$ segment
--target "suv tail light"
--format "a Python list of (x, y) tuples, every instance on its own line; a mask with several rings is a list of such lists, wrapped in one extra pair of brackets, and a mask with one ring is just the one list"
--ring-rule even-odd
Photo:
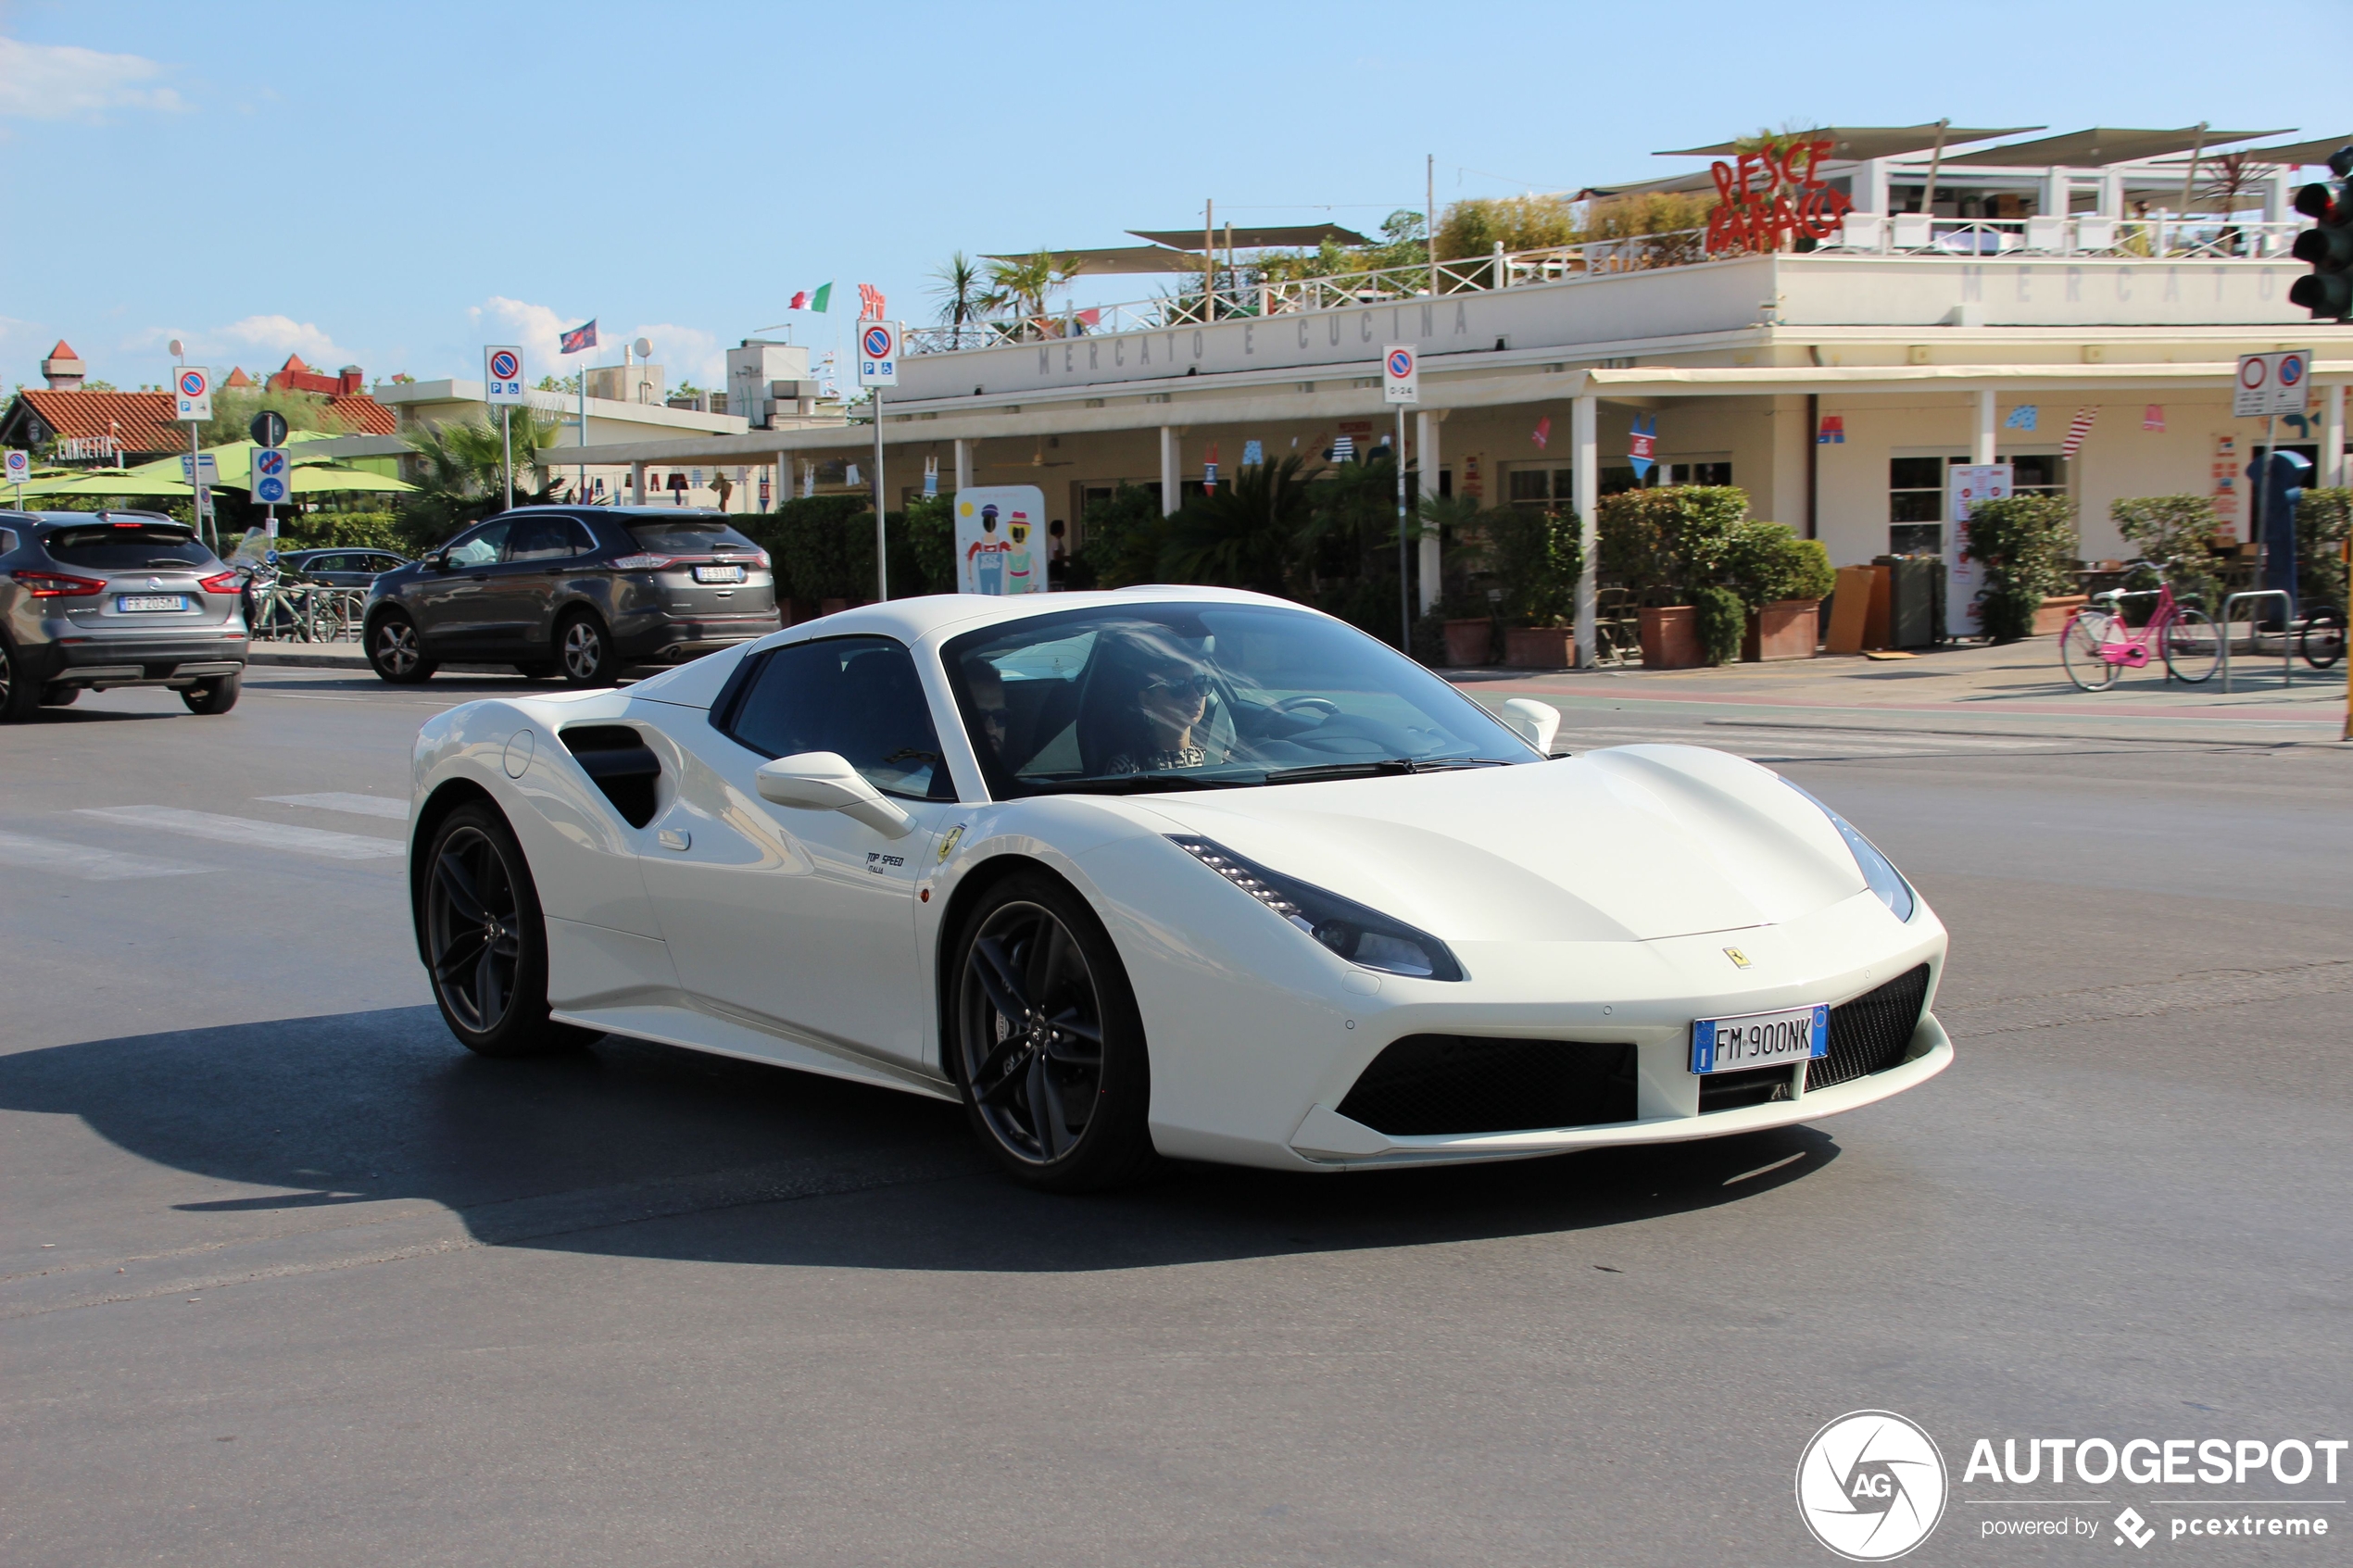
[(627, 571), (653, 571), (673, 564), (673, 558), (651, 554), (635, 554), (614, 558), (610, 564), (613, 569)]
[(237, 593), (239, 589), (236, 571), (229, 571), (200, 579), (200, 585), (206, 593), (218, 595), (229, 595)]
[(94, 580), (62, 573), (19, 571), (8, 574), (33, 597), (97, 596), (106, 586), (105, 580)]

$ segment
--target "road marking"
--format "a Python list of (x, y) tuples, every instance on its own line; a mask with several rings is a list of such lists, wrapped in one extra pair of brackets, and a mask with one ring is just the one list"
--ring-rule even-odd
[(0, 832), (0, 863), (31, 869), (54, 872), (82, 880), (97, 882), (204, 873), (213, 869), (157, 859), (63, 841), (50, 840)]
[(167, 807), (150, 805), (107, 809), (81, 809), (80, 815), (233, 844), (299, 853), (324, 859), (350, 860), (402, 857), (407, 852), (403, 841), (328, 831)]
[(409, 817), (409, 804), (405, 800), (348, 792), (323, 792), (311, 794), (256, 797), (265, 802), (403, 821)]

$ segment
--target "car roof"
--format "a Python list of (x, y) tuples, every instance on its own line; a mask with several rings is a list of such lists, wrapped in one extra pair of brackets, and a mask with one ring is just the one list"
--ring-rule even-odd
[(549, 513), (568, 516), (586, 513), (603, 517), (643, 518), (652, 521), (696, 519), (715, 519), (730, 521), (736, 515), (712, 508), (696, 508), (551, 503), (518, 507), (496, 515), (508, 517), (522, 514)]
[(94, 512), (69, 510), (54, 510), (21, 514), (44, 528), (80, 526), (132, 521), (144, 525), (159, 525), (186, 529), (193, 534), (194, 527), (160, 513), (141, 510), (112, 508)]

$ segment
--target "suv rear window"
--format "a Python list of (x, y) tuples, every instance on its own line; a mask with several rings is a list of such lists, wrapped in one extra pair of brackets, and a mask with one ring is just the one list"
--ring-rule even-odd
[(632, 518), (624, 524), (631, 536), (646, 550), (676, 556), (732, 551), (755, 552), (759, 546), (721, 520), (706, 518), (642, 521)]
[(48, 555), (59, 563), (100, 570), (132, 571), (150, 566), (218, 566), (218, 558), (183, 526), (160, 524), (70, 526), (49, 533), (42, 542)]

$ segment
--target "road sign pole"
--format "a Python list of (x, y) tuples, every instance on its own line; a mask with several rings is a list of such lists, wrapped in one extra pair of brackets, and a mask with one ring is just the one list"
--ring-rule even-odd
[(874, 504), (875, 515), (875, 537), (878, 602), (888, 599), (885, 507), (884, 443), (882, 419), (883, 386), (877, 383), (872, 389), (871, 409), (875, 433), (874, 455)]
[(192, 508), (195, 514), (198, 534), (201, 539), (210, 533), (209, 546), (218, 554), (219, 540), (217, 529), (208, 527), (210, 521), (204, 504), (206, 492), (201, 481), (200, 445), (199, 441), (200, 424), (191, 420), (188, 425), (191, 439), (190, 483), (192, 493)]
[(513, 485), (510, 423), (510, 409), (502, 404), (501, 410), (502, 438), (502, 467), (504, 478), (505, 509), (513, 509)]
[(1405, 469), (1405, 405), (1401, 402), (1396, 407), (1395, 460), (1396, 466), (1396, 506), (1398, 534), (1398, 560), (1400, 574), (1401, 650), (1411, 658), (1411, 596), (1408, 578), (1407, 497)]

